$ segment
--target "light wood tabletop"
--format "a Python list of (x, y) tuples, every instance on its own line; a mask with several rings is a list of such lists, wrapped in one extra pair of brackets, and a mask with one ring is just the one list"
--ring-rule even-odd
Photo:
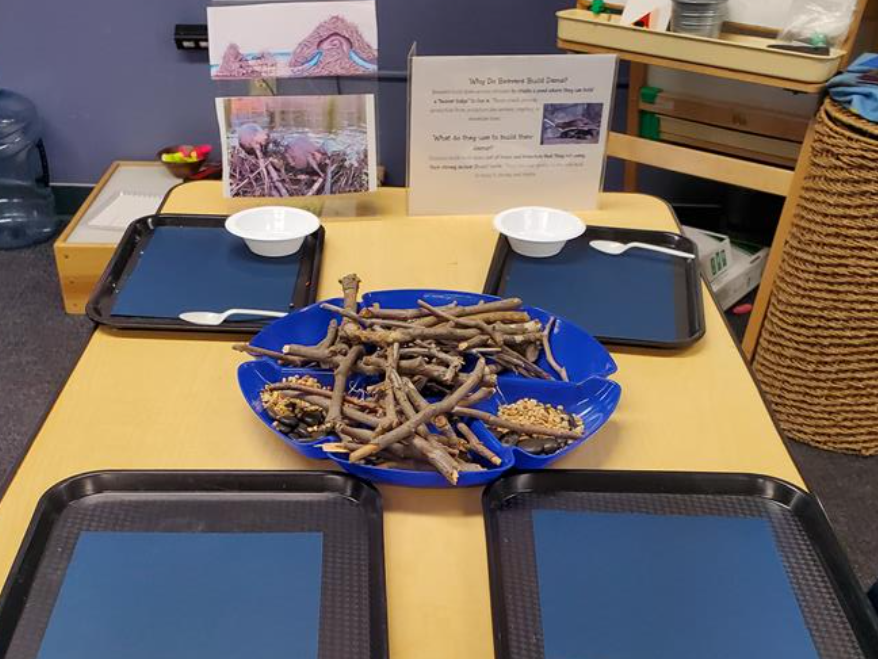
[[(109, 469), (322, 469), (329, 464), (305, 459), (279, 441), (250, 411), (238, 391), (234, 370), (245, 357), (229, 348), (232, 337), (203, 334), (115, 331), (102, 328), (96, 331), (0, 503), (0, 572), (7, 574), (39, 496), (56, 482), (77, 473)], [(717, 307), (705, 289), (706, 336), (689, 349), (672, 352), (613, 350), (620, 371), (612, 377), (623, 386), (621, 403), (609, 423), (586, 444), (557, 463), (558, 468), (579, 468), (747, 472), (767, 474), (803, 485)], [(383, 486), (390, 655), (397, 659), (492, 658), (493, 650), (486, 553), (479, 489), (417, 490)], [(481, 291), (496, 239), (490, 217), (406, 217), (404, 190), (383, 189), (367, 197), (335, 200), (323, 208), (327, 235), (318, 297), (336, 296), (339, 276), (357, 271), (367, 289), (427, 287)], [(580, 215), (589, 224), (677, 231), (674, 215), (664, 201), (640, 194), (603, 194), (598, 209)], [(197, 182), (171, 190), (163, 211), (211, 214), (232, 212), (247, 202), (223, 199), (218, 182)]]

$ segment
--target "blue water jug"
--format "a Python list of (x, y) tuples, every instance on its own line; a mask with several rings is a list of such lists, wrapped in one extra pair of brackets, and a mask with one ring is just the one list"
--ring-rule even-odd
[(48, 167), (40, 135), (40, 120), (34, 104), (22, 95), (0, 88), (0, 249), (19, 248), (48, 240), (61, 228), (61, 220), (55, 215), (54, 200), (50, 187)]

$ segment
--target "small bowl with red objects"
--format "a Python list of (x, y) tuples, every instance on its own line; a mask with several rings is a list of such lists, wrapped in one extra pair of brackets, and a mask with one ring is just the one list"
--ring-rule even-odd
[(159, 150), (156, 156), (173, 176), (183, 180), (191, 178), (202, 169), (212, 148), (209, 144), (195, 146), (191, 145), (171, 145)]

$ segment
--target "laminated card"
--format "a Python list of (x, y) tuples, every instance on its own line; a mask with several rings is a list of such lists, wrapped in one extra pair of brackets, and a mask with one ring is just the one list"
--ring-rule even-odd
[(409, 162), (409, 214), (417, 215), (489, 213), (520, 205), (540, 205), (572, 210), (595, 209), (602, 182), (617, 63), (616, 55), (545, 55), (535, 56), (415, 57), (411, 59)]

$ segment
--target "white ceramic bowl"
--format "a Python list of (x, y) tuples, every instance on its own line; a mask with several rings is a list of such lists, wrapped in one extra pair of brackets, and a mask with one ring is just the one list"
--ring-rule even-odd
[(314, 214), (301, 209), (276, 206), (265, 206), (248, 209), (234, 214), (227, 218), (225, 225), (226, 230), (232, 234), (243, 239), (251, 251), (258, 255), (268, 257), (281, 257), (295, 254), (300, 248), (305, 238), (320, 227), (320, 221)]
[(576, 216), (564, 211), (545, 207), (528, 206), (509, 209), (501, 212), (494, 217), (494, 227), (509, 240), (510, 246), (516, 253), (533, 258), (546, 258), (558, 254), (563, 248), (567, 241), (579, 237), (586, 229), (586, 225)]

